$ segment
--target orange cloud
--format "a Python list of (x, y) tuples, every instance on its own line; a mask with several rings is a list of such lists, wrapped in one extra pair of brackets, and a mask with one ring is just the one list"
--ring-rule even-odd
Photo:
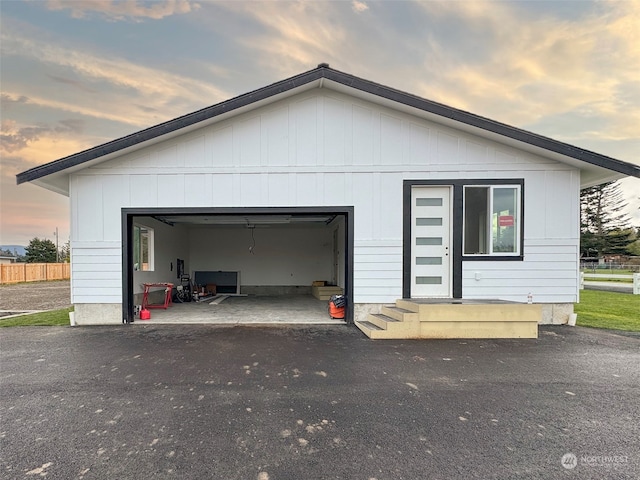
[(357, 13), (361, 13), (369, 9), (368, 5), (365, 3), (361, 1), (357, 0), (353, 0), (352, 3), (352, 7), (353, 11)]
[[(23, 169), (29, 168), (34, 165), (40, 165), (85, 149), (100, 142), (96, 139), (80, 135), (76, 130), (62, 126), (32, 125), (22, 125), (10, 120), (3, 120), (1, 124), (1, 133), (0, 154), (3, 158), (3, 164), (2, 175), (14, 175)], [(9, 163), (9, 157), (17, 160)]]
[(138, 21), (141, 19), (146, 18), (158, 20), (171, 15), (188, 13), (196, 10), (200, 8), (199, 4), (185, 0), (170, 0), (149, 2), (139, 2), (135, 0), (114, 1), (112, 0), (76, 0), (72, 2), (65, 0), (49, 0), (46, 7), (50, 10), (71, 10), (71, 14), (73, 18), (82, 18), (86, 16), (90, 13), (98, 13), (112, 20), (121, 20), (132, 19)]
[(70, 234), (69, 217), (69, 202), (68, 198), (33, 185), (27, 184), (19, 186), (15, 184), (15, 177), (6, 177), (3, 172), (0, 191), (0, 244), (13, 244), (26, 245), (34, 237), (45, 238), (55, 241), (54, 230), (58, 228), (60, 245), (64, 244), (68, 239)]
[[(145, 66), (123, 59), (73, 47), (69, 48), (25, 36), (9, 27), (2, 31), (3, 55), (19, 56), (38, 61), (43, 64), (67, 68), (88, 85), (95, 83), (100, 84), (100, 96), (78, 90), (71, 98), (45, 98), (28, 83), (4, 85), (5, 101), (23, 101), (32, 104), (119, 122), (138, 127), (146, 127), (228, 98), (232, 95), (208, 82)], [(132, 108), (132, 98), (146, 108)]]

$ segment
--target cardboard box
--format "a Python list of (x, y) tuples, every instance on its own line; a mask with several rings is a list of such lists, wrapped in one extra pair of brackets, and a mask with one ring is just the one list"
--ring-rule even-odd
[(312, 287), (325, 286), (326, 282), (327, 281), (313, 281), (312, 283)]

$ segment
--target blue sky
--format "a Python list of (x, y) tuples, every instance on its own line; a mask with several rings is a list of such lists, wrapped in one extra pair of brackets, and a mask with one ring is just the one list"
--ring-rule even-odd
[[(640, 1), (411, 1), (219, 2), (176, 0), (150, 2), (98, 0), (1, 1), (1, 74), (2, 111), (0, 244), (26, 244), (35, 236), (52, 239), (57, 226), (61, 242), (69, 237), (68, 199), (33, 185), (16, 186), (14, 174), (314, 68), (319, 63), (328, 62), (333, 68), (620, 159), (640, 165)], [(627, 179), (622, 183), (634, 224), (640, 227), (640, 179)]]

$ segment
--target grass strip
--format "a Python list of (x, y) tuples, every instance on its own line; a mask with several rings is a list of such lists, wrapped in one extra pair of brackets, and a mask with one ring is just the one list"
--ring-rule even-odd
[(581, 326), (637, 332), (640, 332), (640, 295), (593, 290), (582, 290), (580, 293), (580, 303), (575, 304), (574, 310), (577, 315), (577, 325)]
[(42, 312), (38, 313), (23, 315), (6, 319), (0, 318), (0, 327), (33, 326), (57, 326), (70, 325), (69, 312), (73, 311), (73, 307), (68, 307), (70, 308)]

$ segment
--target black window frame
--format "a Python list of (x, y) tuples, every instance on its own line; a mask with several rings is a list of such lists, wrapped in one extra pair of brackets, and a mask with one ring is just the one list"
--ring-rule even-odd
[[(463, 202), (463, 223), (462, 227), (463, 243), (462, 255), (464, 260), (473, 260), (479, 257), (483, 260), (487, 260), (487, 257), (491, 259), (504, 259), (501, 257), (506, 257), (522, 259), (523, 253), (523, 237), (524, 233), (523, 226), (523, 210), (522, 206), (523, 200), (523, 183), (509, 183), (492, 184), (478, 183), (466, 184), (462, 186)], [(519, 187), (518, 191), (519, 209), (517, 213), (518, 231), (519, 242), (518, 242), (518, 252), (512, 253), (481, 253), (469, 254), (464, 252), (465, 230), (465, 219), (466, 215), (465, 208), (465, 190), (469, 188), (476, 188), (488, 188), (493, 195), (493, 187)], [(492, 244), (493, 231), (489, 229), (487, 240)], [(492, 216), (492, 211), (487, 213)]]
[[(453, 189), (452, 208), (452, 226), (451, 251), (453, 256), (451, 277), (453, 298), (462, 298), (462, 278), (463, 262), (524, 261), (525, 194), (525, 183), (523, 178), (489, 178), (475, 179), (433, 179), (403, 180), (403, 298), (411, 298), (411, 251), (412, 247), (411, 228), (411, 189), (415, 186), (448, 186)], [(519, 255), (501, 255), (497, 254), (475, 255), (464, 255), (463, 246), (464, 202), (464, 186), (499, 186), (501, 185), (520, 185), (520, 244)]]

